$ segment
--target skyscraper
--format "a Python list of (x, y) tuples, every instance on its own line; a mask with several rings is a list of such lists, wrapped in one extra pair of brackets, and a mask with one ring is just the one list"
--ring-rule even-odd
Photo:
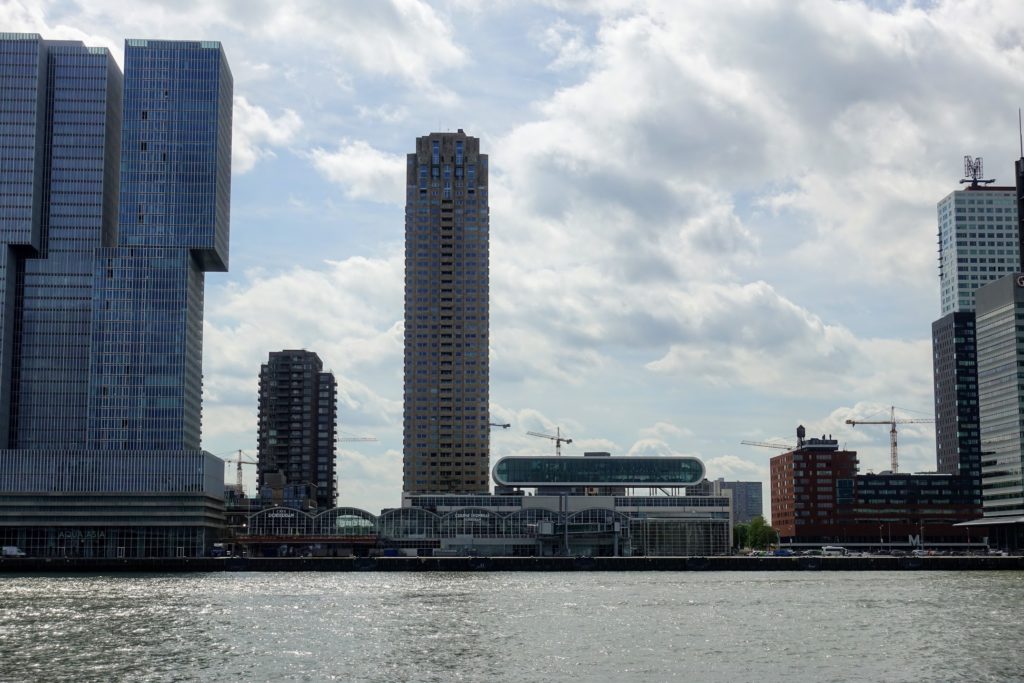
[(952, 192), (938, 204), (938, 233), (941, 318), (932, 324), (937, 470), (942, 473), (967, 475), (980, 484), (981, 462), (981, 439), (979, 413), (977, 359), (975, 339), (975, 291), (980, 287), (1018, 269), (1020, 261), (1018, 221), (1016, 191), (1014, 187), (995, 187), (973, 182), (968, 188)]
[[(1007, 276), (978, 290), (978, 305), (977, 309), (980, 411), (982, 438), (981, 468), (984, 517), (1020, 519), (1024, 514), (1024, 438), (1020, 427), (1024, 422), (1024, 397), (1020, 369), (1024, 364), (1024, 352), (1021, 348), (1019, 326), (1024, 316), (1024, 275)], [(1019, 547), (1019, 540), (1012, 547)]]
[(445, 492), (460, 493), (488, 492), (489, 471), (489, 365), (488, 346), (489, 318), (488, 159), (479, 152), (479, 140), (466, 135), (460, 128), (457, 133), (434, 133), (417, 139), (415, 152), (407, 157), (407, 196), (405, 226), (405, 292), (403, 490), (407, 493)]
[(68, 41), (47, 41), (34, 34), (1, 34), (0, 43), (0, 237), (6, 245), (0, 264), (0, 433), (0, 536), (44, 553), (155, 555), (200, 553), (223, 517), (221, 461), (200, 450), (202, 328), (204, 271), (227, 269), (230, 172), (232, 77), (219, 42), (127, 40), (124, 79), (107, 51)]
[(261, 366), (259, 383), (258, 458), (260, 496), (273, 497), (267, 475), (284, 475), (284, 480), (280, 482), (283, 499), (303, 507), (314, 505), (322, 509), (334, 508), (337, 498), (337, 484), (335, 458), (337, 403), (337, 386), (333, 373), (323, 371), (323, 363), (316, 353), (304, 350), (287, 350), (270, 353), (268, 362)]

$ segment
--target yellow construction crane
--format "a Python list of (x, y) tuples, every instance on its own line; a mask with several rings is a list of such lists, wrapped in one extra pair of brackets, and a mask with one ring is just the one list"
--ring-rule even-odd
[(556, 435), (551, 435), (543, 433), (531, 431), (527, 432), (528, 435), (536, 437), (549, 439), (555, 441), (556, 456), (560, 456), (561, 454), (560, 448), (562, 443), (568, 444), (573, 442), (571, 438), (562, 437), (560, 433), (560, 428), (556, 426)]
[(848, 419), (844, 422), (854, 427), (859, 424), (878, 425), (890, 425), (891, 466), (891, 470), (894, 475), (898, 472), (897, 424), (931, 423), (935, 422), (933, 418), (896, 418), (895, 413), (895, 406), (890, 406), (890, 420), (862, 420)]

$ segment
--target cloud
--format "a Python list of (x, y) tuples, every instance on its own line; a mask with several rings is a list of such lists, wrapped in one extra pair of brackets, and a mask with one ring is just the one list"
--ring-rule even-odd
[(327, 48), (327, 52), (341, 56), (371, 75), (397, 77), (422, 90), (428, 97), (452, 101), (454, 94), (434, 81), (435, 72), (463, 65), (467, 59), (465, 52), (455, 43), (450, 25), (427, 3), (416, 0), (390, 0), (368, 3), (350, 0), (326, 3), (284, 3), (267, 1), (254, 3), (258, 8), (251, 10), (260, 20), (251, 24), (257, 35), (272, 42)]
[(588, 63), (592, 57), (592, 50), (587, 44), (585, 33), (581, 27), (570, 24), (563, 19), (558, 19), (539, 33), (537, 40), (540, 47), (544, 50), (556, 56), (548, 68), (555, 70), (567, 69)]
[(315, 148), (310, 153), (314, 166), (330, 181), (342, 187), (347, 197), (358, 199), (366, 199), (377, 202), (398, 204), (404, 202), (405, 188), (405, 172), (406, 162), (404, 157), (377, 150), (364, 141), (342, 140), (335, 152), (330, 152), (321, 148)]
[(377, 121), (387, 124), (395, 124), (403, 122), (408, 118), (409, 114), (407, 107), (403, 106), (395, 106), (383, 105), (376, 107), (370, 107), (363, 105), (357, 105), (356, 110), (360, 119), (370, 121)]
[(672, 342), (666, 355), (645, 365), (652, 372), (695, 377), (717, 386), (753, 388), (780, 395), (909, 395), (923, 405), (930, 404), (930, 342), (925, 340), (908, 342), (883, 339), (860, 339), (843, 326), (827, 324), (816, 316), (779, 295), (764, 281), (741, 286), (702, 286), (676, 297), (680, 338)]
[(279, 116), (275, 118), (270, 116), (265, 109), (250, 103), (245, 97), (236, 95), (234, 99), (234, 113), (232, 147), (232, 170), (237, 174), (247, 173), (261, 159), (274, 157), (274, 153), (271, 148), (285, 146), (292, 142), (302, 126), (302, 120), (294, 110), (287, 109)]
[[(756, 481), (769, 482), (769, 471), (767, 467), (757, 464), (734, 455), (721, 455), (704, 460), (708, 479), (714, 480), (722, 477), (727, 481)], [(769, 496), (765, 496), (766, 503)]]

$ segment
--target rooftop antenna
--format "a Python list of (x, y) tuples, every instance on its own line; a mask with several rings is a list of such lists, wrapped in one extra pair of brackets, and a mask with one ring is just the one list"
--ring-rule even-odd
[(1024, 158), (1024, 128), (1022, 128), (1021, 109), (1022, 108), (1018, 108), (1018, 118), (1019, 130), (1020, 142), (1021, 158)]
[(984, 174), (983, 169), (983, 158), (979, 157), (973, 158), (968, 155), (964, 157), (964, 172), (965, 178), (961, 179), (960, 183), (971, 183), (970, 188), (976, 188), (981, 184), (989, 184), (995, 182), (995, 179), (983, 179)]

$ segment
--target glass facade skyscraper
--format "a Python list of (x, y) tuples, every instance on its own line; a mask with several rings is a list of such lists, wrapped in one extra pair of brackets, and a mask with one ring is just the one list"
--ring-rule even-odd
[(405, 226), (405, 290), (403, 487), (405, 493), (475, 493), (488, 491), (489, 449), (489, 254), (488, 157), (479, 151), (479, 141), (460, 130), (456, 133), (434, 133), (417, 139), (415, 152), (407, 156), (407, 196)]
[(962, 475), (973, 483), (974, 494), (980, 505), (981, 449), (975, 309), (975, 292), (982, 286), (1018, 269), (1020, 261), (1017, 202), (1015, 187), (973, 186), (950, 193), (937, 205), (940, 303), (942, 317), (932, 324), (934, 393), (937, 470), (941, 473)]
[[(203, 514), (157, 522), (132, 514), (133, 525), (198, 524), (168, 532), (179, 546), (183, 537), (201, 540), (223, 497), (209, 468), (222, 467), (217, 459), (200, 452), (202, 326), (204, 272), (227, 270), (232, 96), (232, 77), (219, 42), (129, 40), (126, 44), (124, 78), (108, 51), (69, 41), (47, 41), (34, 34), (0, 34), (0, 237), (4, 247), (0, 265), (0, 440), (0, 471), (16, 482), (20, 468), (35, 490), (0, 491), (0, 533), (10, 542), (12, 520), (21, 519), (5, 506), (26, 506), (25, 494), (113, 495), (89, 489), (89, 476), (69, 476), (73, 463), (96, 462), (97, 454), (117, 450), (121, 471), (145, 480), (185, 462), (199, 463), (194, 481), (182, 495), (200, 496), (190, 503)], [(32, 537), (54, 547), (37, 519)], [(139, 548), (160, 546), (151, 533)], [(138, 485), (125, 490), (143, 496)], [(125, 501), (103, 498), (114, 507)], [(108, 528), (104, 538), (120, 537)]]
[(95, 275), (88, 443), (101, 450), (200, 448), (204, 271), (226, 271), (228, 263), (232, 77), (218, 42), (128, 40), (125, 52), (124, 126), (122, 135), (117, 246), (99, 251)]
[(984, 517), (1007, 517), (1020, 518), (1024, 513), (1024, 388), (1021, 379), (1021, 369), (1024, 365), (1024, 351), (1020, 343), (1020, 326), (1024, 320), (1024, 275), (1009, 275), (978, 290), (977, 327), (977, 344), (982, 446), (981, 469)]
[(80, 448), (86, 445), (90, 324), (92, 299), (93, 254), (99, 248), (112, 244), (116, 232), (122, 77), (111, 55), (104, 49), (88, 48), (79, 43), (42, 41), (38, 36), (6, 36), (0, 42), (0, 238), (3, 243), (0, 336), (0, 437), (5, 448)]

